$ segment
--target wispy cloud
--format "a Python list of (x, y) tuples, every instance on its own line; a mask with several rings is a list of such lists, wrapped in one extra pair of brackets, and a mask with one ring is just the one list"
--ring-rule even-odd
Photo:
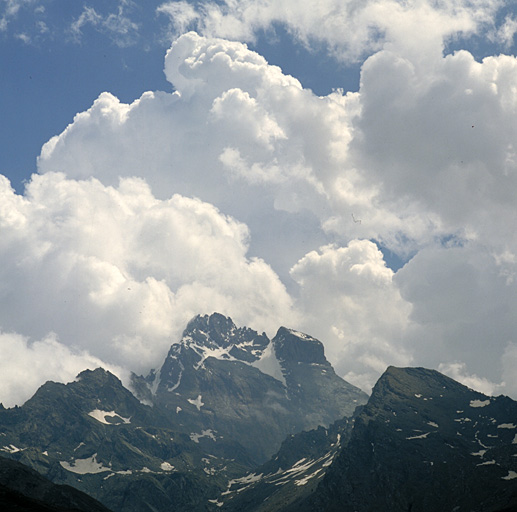
[(158, 8), (158, 12), (168, 15), (171, 21), (171, 30), (177, 34), (189, 29), (194, 29), (207, 36), (250, 41), (254, 41), (259, 31), (270, 31), (276, 23), (284, 25), (293, 37), (309, 47), (316, 43), (323, 43), (339, 60), (357, 60), (380, 49), (386, 44), (404, 47), (408, 50), (419, 47), (417, 54), (433, 46), (441, 46), (448, 38), (476, 33), (484, 26), (493, 22), (494, 15), (501, 6), (501, 2), (490, 0), (473, 1), (456, 0), (448, 2), (402, 2), (395, 0), (323, 0), (316, 4), (310, 0), (246, 0), (238, 2), (229, 1), (217, 2), (198, 2), (194, 5), (185, 1), (164, 3)]
[(137, 42), (139, 37), (139, 24), (133, 21), (127, 14), (128, 2), (123, 2), (118, 5), (117, 11), (107, 14), (99, 14), (93, 7), (85, 6), (79, 17), (72, 22), (70, 26), (70, 33), (74, 41), (81, 42), (83, 35), (83, 30), (88, 26), (109, 36), (115, 44), (121, 47), (131, 46)]
[[(22, 8), (25, 8), (31, 6), (37, 6), (40, 0), (0, 0), (0, 31), (6, 31), (9, 24), (12, 21), (16, 18)], [(36, 7), (37, 10), (40, 7)]]

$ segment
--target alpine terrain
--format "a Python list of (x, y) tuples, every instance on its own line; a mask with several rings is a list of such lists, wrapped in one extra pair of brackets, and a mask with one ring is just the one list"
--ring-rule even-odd
[(272, 339), (246, 327), (238, 328), (231, 319), (216, 313), (191, 319), (180, 340), (172, 345), (162, 367), (146, 376), (133, 375), (130, 392), (117, 377), (102, 369), (85, 370), (70, 384), (47, 382), (22, 407), (0, 408), (0, 500), (0, 510), (64, 510), (134, 512), (230, 511), (235, 512), (310, 512), (315, 511), (508, 512), (517, 510), (517, 403), (506, 396), (487, 397), (435, 371), (421, 368), (387, 368), (369, 396), (337, 376), (324, 354), (323, 344), (311, 336), (282, 327)]
[(470, 389), (435, 371), (421, 368), (399, 368), (389, 367), (377, 383), (366, 406), (359, 408), (356, 415), (345, 423), (339, 422), (327, 429), (320, 429), (296, 435), (285, 442), (276, 457), (269, 463), (238, 479), (233, 479), (220, 497), (221, 510), (274, 511), (290, 512), (335, 511), (490, 512), (517, 511), (517, 403), (506, 396), (489, 397)]
[(46, 382), (24, 406), (0, 410), (0, 449), (6, 457), (16, 460), (37, 471), (56, 484), (67, 484), (87, 493), (113, 511), (188, 511), (218, 509), (218, 496), (228, 487), (228, 482), (241, 477), (274, 454), (288, 435), (331, 423), (337, 419), (351, 415), (357, 405), (366, 403), (367, 395), (337, 376), (325, 356), (321, 342), (304, 334), (281, 327), (273, 340), (248, 328), (237, 328), (230, 319), (218, 314), (195, 317), (188, 325), (180, 341), (172, 346), (160, 370), (145, 377), (133, 376), (133, 393), (125, 388), (117, 377), (101, 369), (84, 371), (70, 384)]

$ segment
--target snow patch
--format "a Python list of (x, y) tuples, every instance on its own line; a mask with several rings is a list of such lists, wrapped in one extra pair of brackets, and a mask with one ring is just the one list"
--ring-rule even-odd
[(193, 405), (195, 405), (199, 412), (201, 408), (204, 404), (202, 401), (202, 395), (198, 395), (198, 396), (195, 400), (193, 399), (187, 399), (188, 402)]
[(3, 451), (7, 453), (13, 454), (18, 452), (23, 451), (12, 444), (8, 446), (4, 446), (0, 451)]
[[(108, 425), (129, 424), (131, 418), (126, 418), (121, 416), (114, 411), (104, 411), (96, 409), (87, 414), (101, 423)], [(111, 421), (111, 422), (107, 421), (106, 418), (113, 418), (121, 421), (115, 422)]]
[(64, 461), (60, 461), (60, 465), (68, 471), (78, 474), (95, 474), (107, 471), (111, 471), (111, 468), (105, 467), (101, 463), (96, 461), (97, 453), (95, 453), (92, 457), (84, 459), (77, 459), (69, 463)]
[(263, 373), (268, 375), (280, 381), (286, 387), (286, 381), (279, 361), (276, 355), (273, 344), (274, 343), (270, 342), (263, 352), (259, 359), (251, 363), (251, 366), (255, 367)]
[(423, 439), (427, 438), (427, 437), (430, 433), (431, 432), (426, 432), (426, 433), (419, 435), (414, 436), (406, 437), (406, 440)]
[(180, 360), (179, 362), (180, 366), (181, 367), (179, 375), (178, 380), (172, 387), (168, 387), (167, 390), (168, 392), (172, 392), (176, 390), (179, 386), (182, 378), (184, 367)]
[(206, 430), (202, 430), (201, 434), (197, 433), (191, 433), (190, 435), (190, 439), (196, 443), (199, 443), (199, 439), (204, 437), (208, 437), (214, 441), (216, 441), (216, 438), (213, 431), (210, 429)]
[(476, 456), (478, 456), (483, 457), (487, 450), (480, 450), (477, 452), (472, 452), (471, 455)]
[(507, 476), (501, 478), (504, 480), (512, 480), (517, 478), (517, 472), (513, 471), (510, 470)]
[(437, 428), (440, 426), (437, 423), (430, 421), (428, 422), (427, 423), (427, 424), (435, 428)]
[(517, 428), (517, 426), (512, 423), (505, 423), (497, 426), (498, 429), (513, 429)]
[(163, 471), (172, 471), (174, 470), (174, 466), (167, 462), (162, 462), (160, 466)]
[(292, 329), (288, 329), (289, 332), (293, 335), (301, 339), (308, 340), (314, 340), (316, 339), (311, 336), (296, 330)]
[(477, 408), (478, 408), (484, 407), (490, 404), (490, 400), (488, 399), (483, 401), (479, 400), (471, 400), (470, 403), (470, 407)]
[(477, 466), (494, 465), (496, 464), (496, 461), (494, 460), (489, 460), (491, 461), (482, 462), (484, 463), (477, 464)]
[(296, 486), (301, 486), (305, 485), (313, 478), (323, 471), (323, 468), (321, 468), (319, 469), (313, 473), (299, 480), (295, 480), (295, 482), (294, 482)]

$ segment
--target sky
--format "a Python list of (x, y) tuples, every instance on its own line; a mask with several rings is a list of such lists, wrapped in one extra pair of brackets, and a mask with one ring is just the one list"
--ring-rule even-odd
[(83, 369), (104, 366), (127, 382), (131, 371), (141, 374), (158, 367), (193, 315), (221, 312), (236, 322), (272, 336), (282, 324), (320, 338), (338, 374), (368, 392), (388, 365), (432, 367), (486, 394), (517, 396), (517, 113), (516, 2), (489, 0), (304, 0), (134, 1), (0, 0), (0, 400), (6, 407), (24, 403), (45, 380), (70, 381)]

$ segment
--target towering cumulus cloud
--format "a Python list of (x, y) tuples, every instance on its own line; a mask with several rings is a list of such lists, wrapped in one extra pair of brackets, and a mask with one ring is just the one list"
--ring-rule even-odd
[[(6, 306), (0, 313), (0, 327), (27, 352), (39, 350), (36, 343), (61, 343), (71, 362), (101, 360), (116, 367), (144, 372), (156, 364), (187, 321), (195, 313), (218, 311), (230, 315), (238, 323), (269, 331), (286, 324), (320, 337), (340, 374), (367, 390), (388, 364), (434, 366), (486, 392), (517, 394), (517, 378), (513, 369), (517, 354), (517, 252), (515, 192), (517, 188), (517, 58), (504, 55), (477, 60), (467, 51), (446, 52), (446, 44), (452, 37), (486, 37), (507, 45), (513, 17), (495, 17), (498, 7), (494, 2), (322, 2), (314, 9), (287, 2), (247, 2), (192, 5), (182, 1), (160, 6), (160, 12), (170, 15), (174, 30), (198, 30), (177, 35), (165, 58), (165, 73), (175, 92), (147, 92), (128, 105), (106, 92), (59, 134), (44, 144), (38, 162), (39, 175), (34, 176), (21, 197), (2, 181), (0, 258), (1, 290)], [(335, 91), (324, 98), (316, 95), (242, 43), (220, 37), (253, 41), (258, 31), (270, 30), (282, 22), (295, 39), (310, 46), (315, 40), (339, 60), (363, 59), (358, 92)], [(388, 267), (382, 254), (394, 253), (405, 265)]]
[[(176, 195), (167, 200), (156, 199), (142, 179), (124, 177), (117, 188), (104, 186), (96, 179), (81, 181), (71, 180), (58, 173), (49, 173), (42, 176), (34, 176), (23, 197), (15, 195), (6, 181), (2, 180), (0, 216), (2, 235), (0, 244), (2, 309), (0, 323), (5, 331), (22, 333), (38, 341), (53, 331), (52, 341), (32, 343), (15, 336), (12, 343), (7, 333), (0, 340), (14, 357), (1, 360), (11, 371), (2, 371), (2, 379), (11, 379), (13, 362), (24, 365), (22, 357), (14, 354), (16, 346), (33, 358), (50, 356), (49, 343), (56, 348), (60, 341), (70, 347), (72, 352), (61, 346), (54, 355), (65, 359), (55, 371), (73, 366), (76, 372), (79, 359), (89, 366), (101, 364), (100, 359), (109, 365), (144, 371), (160, 362), (171, 343), (180, 333), (187, 321), (200, 311), (220, 311), (234, 315), (237, 321), (271, 331), (285, 318), (292, 318), (290, 299), (277, 276), (263, 260), (246, 257), (248, 232), (246, 226), (222, 214), (213, 206), (199, 200)], [(42, 375), (49, 378), (47, 365), (31, 365), (34, 377), (27, 385), (36, 379), (41, 366)]]

